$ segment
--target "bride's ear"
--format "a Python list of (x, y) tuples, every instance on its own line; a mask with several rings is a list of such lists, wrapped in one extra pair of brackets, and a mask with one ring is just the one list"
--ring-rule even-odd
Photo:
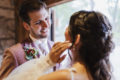
[(80, 40), (80, 35), (79, 33), (76, 37), (76, 39), (74, 45), (75, 45), (79, 44)]

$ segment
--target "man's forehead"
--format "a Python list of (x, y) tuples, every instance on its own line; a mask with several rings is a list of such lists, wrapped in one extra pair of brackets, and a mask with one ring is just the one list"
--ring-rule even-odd
[(29, 13), (29, 17), (32, 19), (37, 18), (42, 18), (50, 16), (49, 15), (47, 10), (45, 9), (40, 9), (42, 10), (34, 11)]
[(38, 11), (40, 12), (42, 16), (48, 16), (49, 14), (47, 10), (46, 9), (42, 9)]

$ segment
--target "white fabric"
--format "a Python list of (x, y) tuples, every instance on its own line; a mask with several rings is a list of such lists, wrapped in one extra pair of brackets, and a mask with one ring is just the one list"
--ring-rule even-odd
[[(38, 51), (40, 55), (40, 59), (41, 57), (45, 57), (50, 51), (50, 46), (48, 44), (47, 36), (46, 38), (42, 38), (38, 39), (34, 38), (30, 33), (29, 36), (33, 42), (33, 43), (35, 47)], [(49, 72), (53, 72), (53, 68), (52, 67), (49, 71)], [(46, 66), (45, 64), (44, 66)], [(47, 68), (46, 69), (47, 71)], [(43, 71), (43, 73), (44, 73), (44, 72)]]
[[(41, 49), (45, 50), (46, 53), (49, 53), (50, 52), (49, 49), (47, 41), (47, 38), (40, 39), (36, 39), (29, 34), (30, 38), (31, 38), (35, 45), (35, 46), (39, 52), (40, 54), (40, 56), (45, 56)], [(71, 67), (71, 60), (69, 55), (68, 54), (68, 50), (67, 50), (65, 51), (64, 51), (62, 55), (67, 55), (65, 59), (63, 59), (65, 60), (60, 63), (60, 68), (58, 69), (63, 69)], [(46, 45), (48, 46), (45, 46)], [(72, 56), (72, 55), (71, 54), (71, 56)]]
[[(5, 79), (3, 80), (37, 80), (37, 78), (43, 75), (48, 73), (53, 72), (53, 66), (55, 66), (55, 64), (50, 60), (49, 55), (49, 53), (47, 56), (41, 57), (37, 59), (35, 59), (28, 61), (21, 65), (11, 72), (9, 76)], [(61, 65), (60, 69), (64, 69), (69, 67), (68, 66), (70, 67), (71, 66), (70, 63), (71, 61), (69, 57), (68, 58), (68, 54), (65, 59), (61, 64)], [(63, 55), (66, 54), (65, 51)]]
[[(37, 39), (33, 37), (29, 34), (29, 35), (35, 46), (39, 52), (41, 56), (45, 56), (45, 54), (41, 51), (45, 50), (44, 51), (46, 54), (49, 53), (49, 46), (48, 48), (47, 38)], [(44, 45), (44, 46), (43, 47), (43, 45)]]
[(36, 44), (42, 43), (46, 43), (47, 45), (47, 38), (35, 39), (37, 38), (32, 37), (32, 35), (30, 33), (29, 36), (32, 40), (32, 41), (38, 43)]
[[(38, 39), (40, 40), (33, 38), (30, 34), (30, 37), (34, 43), (34, 44), (39, 51), (40, 52), (41, 52), (40, 54), (40, 58), (31, 60), (26, 62), (18, 67), (10, 73), (10, 75), (5, 79), (3, 80), (37, 80), (38, 77), (44, 74), (48, 73), (53, 72), (53, 66), (55, 66), (54, 62), (53, 64), (49, 57), (49, 54), (46, 55), (48, 56), (43, 55), (41, 51), (39, 48), (39, 46), (42, 42), (43, 45), (47, 45), (47, 46), (42, 46), (47, 50), (45, 51), (49, 52), (49, 49), (47, 41), (47, 39)], [(68, 51), (66, 51), (62, 54), (65, 55), (65, 54), (67, 55), (64, 61), (62, 61), (62, 62), (59, 69), (64, 69), (69, 67), (71, 66), (70, 62), (71, 64), (71, 60), (68, 54)], [(26, 46), (29, 47), (31, 46)]]
[[(63, 52), (61, 56), (66, 55), (66, 57), (60, 64), (60, 68), (58, 69), (63, 69), (70, 68), (72, 66), (72, 62), (68, 53), (68, 50), (67, 50)], [(71, 56), (73, 55), (71, 54), (70, 54)]]
[(49, 70), (56, 64), (52, 63), (52, 62), (49, 57), (49, 55), (45, 56), (47, 57), (42, 57), (38, 59), (34, 59), (26, 62), (20, 66), (16, 68), (16, 69), (12, 71), (6, 79), (2, 79), (5, 80), (37, 80), (38, 77), (42, 75), (51, 72)]
[(70, 72), (71, 80), (74, 80), (74, 72), (76, 72), (76, 69), (75, 68), (71, 68), (67, 70), (71, 71)]

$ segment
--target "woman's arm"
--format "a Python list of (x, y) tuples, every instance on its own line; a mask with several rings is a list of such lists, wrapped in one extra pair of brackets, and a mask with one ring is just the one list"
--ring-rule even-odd
[(70, 77), (71, 79), (70, 73), (67, 69), (65, 70), (61, 70), (47, 74), (39, 77), (38, 80), (71, 80)]

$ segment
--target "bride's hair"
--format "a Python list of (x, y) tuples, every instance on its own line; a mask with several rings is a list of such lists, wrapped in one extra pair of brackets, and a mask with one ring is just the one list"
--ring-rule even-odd
[(80, 39), (82, 43), (82, 45), (79, 50), (79, 53), (85, 63), (87, 68), (90, 72), (91, 75), (94, 80), (111, 80), (111, 72), (109, 59), (109, 55), (113, 47), (113, 43), (111, 39), (112, 33), (111, 34), (112, 27), (106, 16), (98, 12), (92, 11), (80, 11), (73, 14), (70, 19), (69, 32), (73, 43), (75, 42), (75, 38), (77, 34), (80, 34)]

